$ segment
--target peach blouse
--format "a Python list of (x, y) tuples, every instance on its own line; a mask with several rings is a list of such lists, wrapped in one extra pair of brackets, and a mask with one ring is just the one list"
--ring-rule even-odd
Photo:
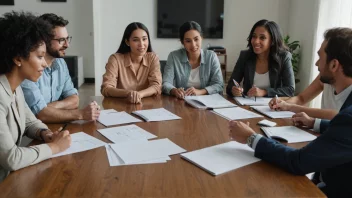
[(148, 88), (149, 87), (153, 87), (157, 91), (157, 95), (161, 93), (161, 87), (162, 81), (160, 69), (160, 64), (159, 59), (155, 53), (151, 52), (147, 52), (143, 57), (141, 65), (139, 69), (135, 73), (132, 67), (132, 61), (130, 57), (130, 53), (123, 54), (117, 53), (111, 55), (106, 66), (106, 71), (103, 77), (103, 82), (101, 88), (101, 92), (103, 96), (109, 97), (110, 96), (106, 88), (113, 87), (119, 89), (140, 91)]

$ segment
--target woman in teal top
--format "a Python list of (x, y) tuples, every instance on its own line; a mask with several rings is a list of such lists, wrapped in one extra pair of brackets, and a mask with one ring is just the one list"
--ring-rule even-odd
[(223, 93), (223, 79), (220, 67), (220, 63), (215, 53), (209, 50), (202, 50), (202, 31), (200, 25), (193, 21), (185, 22), (180, 28), (179, 33), (180, 40), (184, 47), (184, 48), (170, 52), (164, 71), (162, 89), (164, 94), (172, 95), (178, 98), (182, 99), (186, 96), (195, 95), (202, 95), (218, 93)]

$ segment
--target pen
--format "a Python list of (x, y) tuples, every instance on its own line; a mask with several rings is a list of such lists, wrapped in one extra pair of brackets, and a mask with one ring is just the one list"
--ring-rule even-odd
[(61, 131), (65, 130), (66, 126), (67, 128), (68, 123), (66, 123), (66, 125), (65, 123), (63, 127), (60, 127), (59, 132), (63, 132)]
[[(276, 106), (278, 103), (278, 97), (279, 96), (275, 95), (275, 100)], [(277, 108), (274, 109), (277, 110)]]
[[(233, 80), (234, 84), (237, 88), (240, 88), (239, 82), (238, 84), (237, 82), (234, 78)], [(244, 96), (243, 91), (241, 94), (243, 98), (245, 98), (245, 94)]]
[[(256, 96), (254, 96), (254, 100), (256, 103)], [(256, 87), (256, 85), (251, 86), (254, 87)]]

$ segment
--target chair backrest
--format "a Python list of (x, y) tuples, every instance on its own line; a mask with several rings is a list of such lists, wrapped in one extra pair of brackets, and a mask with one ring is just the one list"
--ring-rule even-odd
[(163, 75), (164, 69), (167, 61), (165, 60), (160, 60), (160, 70), (162, 75)]

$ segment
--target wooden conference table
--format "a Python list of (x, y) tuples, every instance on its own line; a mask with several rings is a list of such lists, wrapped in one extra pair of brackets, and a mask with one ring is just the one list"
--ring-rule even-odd
[[(294, 176), (275, 166), (262, 161), (217, 176), (213, 176), (194, 165), (184, 160), (178, 155), (171, 156), (171, 160), (166, 163), (142, 165), (131, 165), (110, 168), (104, 146), (100, 148), (47, 160), (38, 164), (11, 173), (0, 185), (0, 197), (326, 197), (306, 176)], [(158, 108), (162, 107), (183, 118), (181, 120), (135, 123), (137, 125), (161, 138), (167, 138), (188, 151), (191, 151), (227, 142), (229, 142), (228, 121), (207, 110), (198, 110), (189, 106), (182, 100), (166, 96), (156, 96), (144, 99), (142, 104), (130, 104), (121, 99), (97, 97), (86, 98), (87, 105), (90, 100), (96, 100), (106, 109), (114, 108), (118, 111), (125, 111), (129, 113), (136, 110)], [(69, 124), (67, 128), (72, 133), (82, 131), (106, 142), (111, 142), (95, 130), (106, 127), (97, 122), (78, 122)], [(262, 118), (248, 120), (255, 131), (261, 133), (257, 124)], [(289, 119), (275, 119), (279, 126), (292, 124)], [(62, 124), (51, 124), (49, 128), (56, 131)], [(307, 143), (289, 145), (298, 149)]]

